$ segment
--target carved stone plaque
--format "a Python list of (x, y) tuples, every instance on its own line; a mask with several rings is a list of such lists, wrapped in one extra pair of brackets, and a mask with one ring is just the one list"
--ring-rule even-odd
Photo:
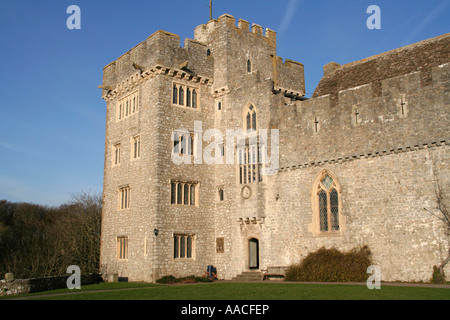
[(250, 198), (251, 194), (251, 190), (249, 186), (244, 186), (241, 191), (242, 196), (245, 200), (246, 199)]

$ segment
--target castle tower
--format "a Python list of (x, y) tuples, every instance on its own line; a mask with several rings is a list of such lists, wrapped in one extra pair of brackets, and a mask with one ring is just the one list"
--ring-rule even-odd
[[(214, 179), (215, 205), (213, 209), (215, 218), (214, 224), (215, 234), (215, 264), (221, 277), (230, 279), (245, 270), (260, 270), (264, 262), (264, 234), (266, 211), (267, 180), (264, 174), (267, 156), (278, 156), (271, 152), (272, 131), (271, 120), (272, 115), (289, 94), (292, 99), (303, 99), (304, 91), (303, 64), (288, 60), (283, 63), (281, 58), (276, 56), (276, 33), (268, 28), (264, 33), (262, 27), (253, 23), (251, 30), (247, 21), (240, 19), (236, 25), (235, 18), (225, 13), (220, 17), (196, 28), (194, 33), (195, 39), (201, 41), (207, 45), (214, 60), (214, 81), (211, 89), (214, 120), (214, 128), (223, 134), (223, 164), (214, 165)], [(236, 136), (225, 135), (230, 131), (234, 132)], [(259, 136), (266, 129), (267, 135)]]
[[(104, 68), (103, 97), (107, 103), (107, 115), (105, 149), (104, 202), (102, 229), (101, 270), (106, 273), (116, 273), (131, 280), (154, 281), (161, 276), (169, 274), (179, 276), (204, 273), (207, 265), (220, 265), (221, 277), (230, 277), (249, 267), (248, 251), (249, 232), (241, 232), (243, 220), (252, 218), (261, 223), (264, 217), (264, 183), (257, 160), (252, 166), (248, 163), (251, 155), (257, 157), (257, 149), (250, 150), (248, 144), (240, 150), (230, 143), (230, 150), (236, 153), (229, 164), (222, 158), (224, 164), (210, 163), (203, 157), (208, 147), (204, 135), (208, 130), (215, 129), (223, 135), (223, 144), (218, 145), (216, 155), (226, 149), (225, 136), (227, 130), (241, 129), (246, 134), (258, 128), (268, 128), (273, 95), (289, 85), (297, 97), (304, 94), (303, 65), (292, 61), (283, 62), (276, 55), (276, 33), (270, 30), (263, 34), (262, 26), (254, 25), (250, 31), (248, 22), (240, 20), (237, 27), (232, 16), (225, 15), (195, 29), (195, 40), (187, 39), (181, 48), (179, 36), (163, 31), (158, 31)], [(238, 152), (245, 156), (247, 165), (237, 166)], [(241, 192), (245, 184), (251, 195), (244, 199)], [(246, 115), (251, 116), (248, 129)]]

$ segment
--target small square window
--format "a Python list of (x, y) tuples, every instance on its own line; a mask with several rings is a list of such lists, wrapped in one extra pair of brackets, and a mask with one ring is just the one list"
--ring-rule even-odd
[(224, 238), (222, 237), (218, 237), (220, 238), (216, 238), (216, 253), (224, 253)]

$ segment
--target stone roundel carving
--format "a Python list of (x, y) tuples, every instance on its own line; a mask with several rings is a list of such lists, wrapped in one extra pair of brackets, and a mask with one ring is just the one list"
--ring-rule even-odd
[(246, 199), (250, 198), (252, 191), (251, 193), (251, 188), (247, 185), (243, 187), (241, 191), (241, 194), (244, 199)]

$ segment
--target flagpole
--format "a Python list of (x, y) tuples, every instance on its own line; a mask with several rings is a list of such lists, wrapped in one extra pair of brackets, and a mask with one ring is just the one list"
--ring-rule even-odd
[(212, 20), (212, 0), (210, 0), (210, 7), (209, 5), (210, 9), (210, 20)]

